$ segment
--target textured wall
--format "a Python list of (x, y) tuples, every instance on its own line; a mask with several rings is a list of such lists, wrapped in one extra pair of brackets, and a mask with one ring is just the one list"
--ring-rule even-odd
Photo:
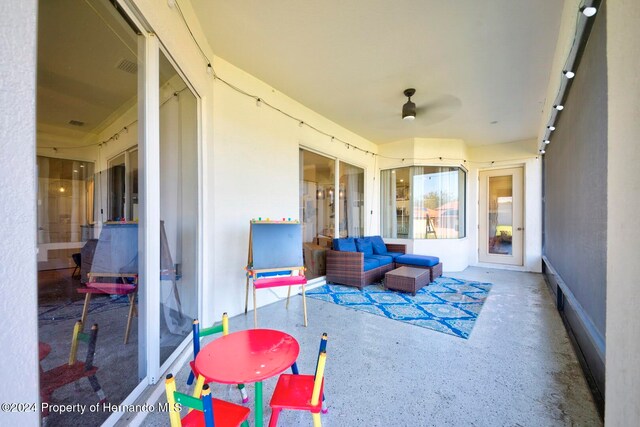
[(602, 338), (605, 334), (607, 235), (607, 77), (606, 60), (606, 31), (604, 9), (598, 14), (583, 56), (559, 119), (556, 124), (557, 129), (551, 136), (552, 143), (547, 147), (544, 168), (545, 201), (544, 224), (545, 244), (544, 253), (563, 280), (569, 287)]
[[(0, 277), (2, 326), (0, 330), (0, 369), (4, 386), (0, 388), (0, 402), (36, 403), (38, 399), (37, 316), (36, 259), (35, 128), (36, 19), (37, 0), (22, 0), (3, 8), (0, 18), (0, 119), (0, 189), (0, 241), (2, 245), (0, 252)], [(40, 410), (35, 412), (19, 413), (0, 413), (0, 425), (37, 425)]]
[(608, 427), (638, 425), (640, 418), (640, 315), (637, 304), (640, 299), (640, 263), (637, 258), (640, 253), (640, 198), (640, 173), (638, 166), (640, 159), (640, 100), (640, 79), (638, 75), (640, 68), (640, 26), (640, 3), (636, 0), (607, 0), (607, 55), (609, 82), (609, 94), (608, 209), (607, 322), (606, 345), (607, 349), (606, 372), (607, 396), (605, 422)]

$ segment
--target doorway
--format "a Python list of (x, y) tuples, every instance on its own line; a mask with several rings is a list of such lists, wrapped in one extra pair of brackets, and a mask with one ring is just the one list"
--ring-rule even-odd
[(523, 215), (523, 167), (501, 169), (481, 171), (479, 175), (479, 258), (480, 262), (503, 264), (518, 266), (523, 266), (523, 248), (524, 238)]

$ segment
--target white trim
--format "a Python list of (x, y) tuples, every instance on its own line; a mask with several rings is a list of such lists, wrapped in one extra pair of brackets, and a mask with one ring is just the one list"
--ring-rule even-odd
[(152, 32), (141, 50), (143, 70), (139, 75), (139, 89), (144, 96), (140, 96), (139, 109), (140, 124), (139, 147), (143, 167), (140, 172), (141, 192), (141, 213), (140, 224), (142, 256), (140, 258), (141, 262), (139, 267), (142, 299), (139, 330), (146, 330), (146, 340), (139, 341), (140, 349), (139, 354), (146, 358), (147, 376), (151, 385), (157, 383), (160, 372), (160, 357), (159, 353), (160, 333), (160, 214), (160, 172), (159, 131), (159, 41)]

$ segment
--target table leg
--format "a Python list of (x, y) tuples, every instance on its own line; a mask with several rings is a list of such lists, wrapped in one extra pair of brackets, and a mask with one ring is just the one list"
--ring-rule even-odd
[(263, 427), (263, 403), (262, 398), (263, 390), (263, 386), (262, 382), (256, 382), (255, 385), (255, 427)]

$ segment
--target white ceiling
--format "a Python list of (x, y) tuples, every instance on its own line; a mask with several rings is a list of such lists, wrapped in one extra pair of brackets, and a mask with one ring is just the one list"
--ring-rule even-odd
[[(98, 133), (113, 120), (113, 113), (122, 113), (137, 102), (138, 36), (108, 0), (40, 0), (38, 12), (38, 59), (37, 122), (40, 130), (51, 129), (71, 131), (79, 139), (91, 133)], [(160, 84), (164, 83), (177, 72), (162, 53), (160, 59)], [(127, 60), (128, 68), (125, 72), (117, 67)], [(80, 127), (69, 124), (71, 120), (84, 122)]]
[[(262, 80), (278, 90), (346, 128), (376, 143), (384, 143), (412, 137), (460, 138), (473, 146), (535, 138), (544, 103), (563, 5), (562, 0), (407, 0), (311, 1), (289, 0), (266, 1), (262, 0), (190, 0), (215, 54)], [(413, 101), (418, 105), (418, 116), (414, 122), (401, 121), (401, 107), (406, 100), (402, 91), (409, 87), (417, 88)]]

